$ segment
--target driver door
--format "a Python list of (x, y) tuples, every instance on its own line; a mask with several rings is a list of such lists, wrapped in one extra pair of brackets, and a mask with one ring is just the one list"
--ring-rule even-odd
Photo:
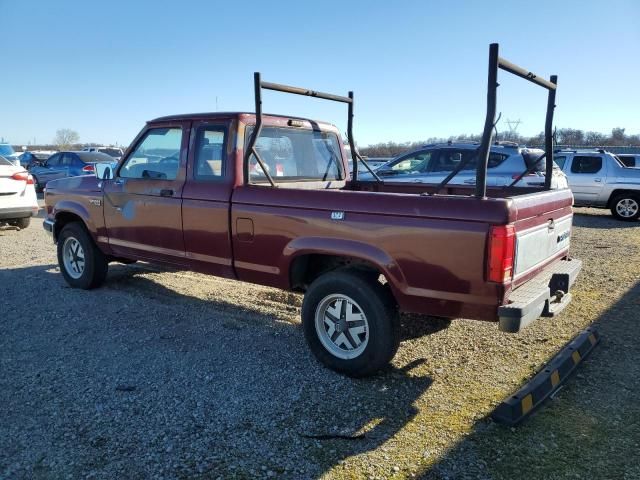
[(185, 253), (182, 225), (182, 191), (185, 183), (188, 142), (190, 131), (190, 122), (178, 122), (159, 126), (150, 126), (138, 137), (137, 141), (117, 169), (113, 179), (104, 181), (104, 215), (109, 244), (114, 254), (126, 257), (159, 261), (178, 265), (184, 263)]

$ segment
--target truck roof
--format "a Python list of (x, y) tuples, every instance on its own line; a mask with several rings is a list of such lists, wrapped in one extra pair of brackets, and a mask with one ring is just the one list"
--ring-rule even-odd
[[(149, 121), (146, 123), (164, 122), (186, 120), (201, 120), (214, 119), (233, 118), (244, 117), (254, 121), (255, 117), (255, 112), (231, 111), (233, 112), (210, 112), (194, 113), (178, 114), (159, 117)], [(270, 117), (276, 119), (292, 119), (316, 124), (327, 127), (336, 128), (334, 125), (326, 122), (296, 116), (266, 113), (262, 116), (266, 118)]]

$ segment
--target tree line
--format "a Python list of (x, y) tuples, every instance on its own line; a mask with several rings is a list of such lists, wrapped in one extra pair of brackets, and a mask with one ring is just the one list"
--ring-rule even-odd
[[(640, 146), (640, 135), (627, 135), (624, 128), (617, 127), (612, 129), (611, 134), (605, 134), (598, 132), (569, 128), (557, 129), (554, 136), (556, 145), (593, 147), (616, 146)], [(403, 152), (421, 147), (422, 145), (434, 143), (443, 143), (448, 141), (459, 142), (480, 142), (482, 134), (463, 134), (447, 138), (439, 137), (430, 137), (423, 141), (398, 143), (394, 142), (385, 142), (367, 146), (358, 149), (361, 154), (371, 157), (393, 157)], [(511, 141), (530, 146), (544, 146), (544, 133), (542, 132), (534, 136), (523, 136), (515, 132), (499, 132), (493, 139), (500, 141)]]

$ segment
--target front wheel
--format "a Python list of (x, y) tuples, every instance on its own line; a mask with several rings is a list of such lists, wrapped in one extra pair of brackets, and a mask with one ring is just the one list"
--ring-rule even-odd
[(344, 269), (322, 275), (312, 283), (305, 295), (302, 308), (302, 320), (305, 337), (312, 352), (327, 367), (350, 376), (357, 377), (371, 375), (387, 365), (393, 357), (398, 349), (400, 337), (398, 315), (395, 302), (388, 289), (379, 283), (376, 275)]
[(67, 283), (73, 288), (90, 289), (100, 286), (106, 277), (108, 266), (107, 259), (95, 244), (82, 224), (74, 222), (64, 226), (58, 237), (57, 255), (60, 269)]
[(640, 196), (629, 194), (618, 195), (612, 202), (611, 211), (613, 216), (619, 220), (630, 221), (637, 220), (640, 216)]

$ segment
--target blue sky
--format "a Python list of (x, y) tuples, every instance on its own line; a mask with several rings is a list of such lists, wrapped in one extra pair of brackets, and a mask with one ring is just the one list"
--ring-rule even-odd
[[(0, 60), (5, 70), (0, 79), (0, 136), (14, 143), (51, 142), (58, 127), (77, 130), (83, 142), (128, 144), (148, 119), (167, 114), (216, 110), (216, 97), (219, 110), (253, 111), (253, 71), (261, 71), (265, 80), (342, 94), (354, 89), (356, 100), (355, 137), (361, 146), (384, 141), (418, 141), (429, 137), (481, 132), (484, 118), (488, 44), (499, 41), (502, 56), (546, 77), (553, 73), (559, 76), (556, 125), (605, 132), (621, 125), (630, 133), (640, 133), (640, 4), (637, 0), (581, 1), (352, 1), (292, 2), (142, 1), (0, 0)], [(543, 128), (546, 91), (501, 73), (498, 110), (502, 112), (501, 130), (507, 129), (504, 119), (521, 119), (520, 134), (536, 134)], [(324, 119), (346, 130), (346, 106), (267, 91), (264, 96), (264, 111)]]

